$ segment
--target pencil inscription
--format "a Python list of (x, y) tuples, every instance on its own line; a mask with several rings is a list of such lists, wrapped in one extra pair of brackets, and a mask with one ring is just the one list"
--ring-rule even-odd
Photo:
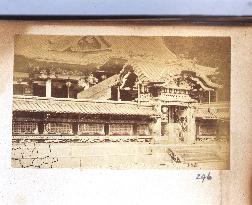
[(202, 173), (204, 174), (197, 174), (196, 180), (197, 179), (198, 180), (202, 180), (202, 184), (205, 180), (212, 180), (212, 177), (209, 171), (207, 174)]

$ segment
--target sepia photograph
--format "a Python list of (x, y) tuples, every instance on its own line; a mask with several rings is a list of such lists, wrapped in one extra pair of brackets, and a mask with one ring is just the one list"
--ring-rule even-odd
[(0, 106), (2, 116), (0, 144), (1, 153), (0, 158), (0, 204), (126, 204), (218, 204), (250, 204), (251, 188), (251, 122), (252, 112), (251, 101), (252, 47), (250, 43), (252, 39), (252, 26), (240, 26), (204, 24), (178, 24), (161, 20), (117, 21), (113, 20), (87, 21), (20, 21), (11, 22), (0, 22), (0, 65), (1, 69)]
[(15, 35), (14, 48), (12, 126), (12, 156), (11, 163), (13, 168), (72, 168), (95, 169), (203, 169), (230, 170), (230, 81), (231, 59), (231, 38), (214, 36), (134, 36), (90, 35), (86, 36), (56, 35), (34, 35), (25, 34)]

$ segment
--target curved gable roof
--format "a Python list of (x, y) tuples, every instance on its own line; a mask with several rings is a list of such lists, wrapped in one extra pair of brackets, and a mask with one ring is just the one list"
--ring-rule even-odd
[(189, 60), (179, 58), (166, 47), (162, 37), (130, 36), (89, 36), (92, 42), (92, 38), (99, 42), (101, 46), (99, 48), (89, 49), (80, 49), (76, 47), (83, 36), (52, 36), (30, 35), (25, 35), (23, 36), (17, 36), (15, 40), (15, 55), (19, 55), (24, 56), (29, 59), (46, 62), (51, 62), (65, 64), (70, 64), (86, 66), (91, 64), (95, 68), (99, 68), (111, 59), (113, 58), (124, 59), (128, 61), (125, 65), (131, 65), (135, 70), (137, 74), (143, 81), (146, 80), (154, 82), (157, 81), (162, 81), (169, 76), (179, 74), (183, 71), (191, 71), (212, 86), (216, 86), (209, 80), (208, 76), (216, 74), (216, 68), (212, 68), (199, 65)]
[(146, 60), (140, 59), (134, 58), (136, 59), (131, 59), (126, 63), (124, 67), (131, 66), (138, 77), (140, 81), (157, 82), (164, 82), (171, 77), (178, 75), (179, 75), (184, 71), (191, 72), (195, 73), (196, 77), (200, 79), (202, 81), (207, 85), (211, 87), (218, 87), (220, 86), (216, 84), (211, 81), (208, 77), (209, 75), (213, 75), (215, 74), (217, 70), (216, 68), (206, 67), (200, 65), (194, 64), (189, 61), (182, 61), (180, 60), (167, 62), (160, 60), (161, 61), (155, 60)]

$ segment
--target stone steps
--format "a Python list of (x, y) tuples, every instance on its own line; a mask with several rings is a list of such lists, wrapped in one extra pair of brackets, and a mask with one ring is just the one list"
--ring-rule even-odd
[[(195, 162), (202, 163), (207, 167), (207, 163), (214, 165), (213, 163), (220, 161), (214, 149), (215, 146), (181, 145), (183, 146), (175, 145), (166, 145), (142, 143), (119, 143), (103, 143), (99, 144), (75, 143), (25, 143), (27, 144), (17, 143), (13, 144), (12, 157), (12, 167), (57, 168), (113, 168), (117, 169), (142, 168), (175, 168), (180, 167), (184, 168), (189, 166), (187, 165)], [(184, 163), (176, 163), (172, 157), (170, 151), (171, 151), (182, 158)]]
[(200, 146), (195, 146), (191, 145), (193, 146), (179, 146), (171, 148), (171, 149), (178, 157), (182, 159), (184, 163), (191, 162), (195, 162), (199, 163), (206, 162), (217, 162), (221, 161), (220, 157), (218, 155), (215, 150), (211, 149), (211, 147), (206, 146), (198, 147)]

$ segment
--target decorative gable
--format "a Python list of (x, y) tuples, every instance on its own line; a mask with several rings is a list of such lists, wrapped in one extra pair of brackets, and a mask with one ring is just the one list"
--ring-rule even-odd
[[(82, 37), (69, 37), (66, 39), (65, 40), (61, 38), (57, 39), (53, 39), (49, 41), (50, 46), (49, 50), (56, 51), (61, 51), (80, 52), (90, 52), (100, 50), (105, 50), (110, 48), (110, 44), (106, 42), (104, 38), (97, 36), (98, 37), (92, 36), (84, 36)], [(62, 43), (63, 41), (64, 45), (63, 47)]]

